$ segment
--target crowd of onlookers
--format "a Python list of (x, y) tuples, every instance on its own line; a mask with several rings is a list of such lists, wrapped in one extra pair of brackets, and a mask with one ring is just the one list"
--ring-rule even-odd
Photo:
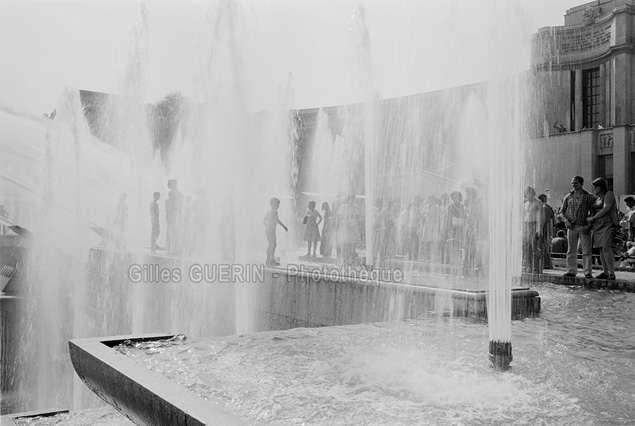
[[(553, 269), (552, 256), (566, 257), (567, 272), (564, 277), (573, 277), (577, 274), (578, 254), (582, 255), (583, 272), (586, 278), (593, 278), (592, 265), (598, 262), (604, 270), (594, 278), (615, 280), (615, 259), (635, 262), (635, 199), (628, 196), (624, 200), (628, 210), (621, 212), (618, 208), (616, 198), (602, 177), (592, 181), (592, 194), (583, 189), (584, 179), (576, 175), (572, 180), (572, 190), (564, 198), (561, 205), (555, 210), (549, 205), (547, 194), (537, 195), (532, 186), (525, 189), (522, 248), (524, 272), (541, 273), (543, 268)], [(399, 199), (375, 199), (372, 217), (372, 247), (366, 250), (367, 256), (372, 256), (374, 265), (388, 265), (396, 259), (449, 266), (459, 275), (471, 275), (481, 273), (487, 264), (488, 219), (480, 187), (466, 187), (464, 193), (455, 191), (450, 194), (432, 195), (427, 198), (415, 197), (411, 203), (404, 203)], [(319, 243), (321, 257), (330, 258), (334, 246), (338, 264), (353, 264), (357, 256), (356, 248), (362, 246), (365, 232), (365, 213), (353, 195), (345, 197), (341, 196), (331, 205), (322, 202), (322, 215), (316, 208), (316, 202), (310, 201), (303, 221), (304, 229), (303, 240), (307, 242), (306, 260), (316, 258)]]
[[(394, 266), (394, 262), (409, 262), (415, 267), (424, 263), (443, 266), (445, 271), (460, 275), (480, 275), (488, 263), (488, 215), (484, 204), (483, 185), (477, 182), (461, 191), (425, 197), (417, 196), (409, 203), (396, 198), (374, 200), (372, 213), (368, 216), (372, 225), (367, 228), (364, 200), (351, 195), (340, 194), (331, 205), (324, 201), (318, 210), (316, 201), (309, 201), (302, 221), (302, 239), (308, 246), (303, 260), (317, 260), (318, 246), (321, 260), (336, 262), (341, 265), (361, 264), (357, 250), (370, 240), (372, 245), (366, 248), (366, 262), (371, 258), (374, 266)], [(624, 199), (628, 211), (620, 212), (616, 198), (602, 177), (592, 181), (592, 194), (584, 189), (584, 178), (576, 176), (571, 180), (572, 190), (562, 199), (562, 205), (555, 210), (549, 204), (546, 194), (537, 195), (530, 185), (525, 190), (522, 242), (524, 272), (537, 273), (553, 268), (552, 257), (566, 257), (567, 277), (575, 277), (578, 269), (578, 255), (582, 256), (582, 270), (586, 278), (592, 278), (592, 264), (597, 261), (604, 270), (594, 278), (614, 280), (615, 276), (615, 259), (635, 262), (635, 199), (629, 196)], [(165, 205), (167, 223), (165, 252), (173, 254), (200, 255), (203, 250), (211, 211), (203, 191), (194, 199), (182, 195), (175, 180), (169, 180), (168, 186), (170, 190)], [(231, 202), (227, 202), (219, 222), (219, 235), (223, 261), (235, 261), (234, 215)], [(275, 251), (277, 246), (276, 229), (278, 224), (288, 230), (278, 216), (279, 199), (273, 198), (263, 221), (268, 244), (266, 264), (276, 265)], [(151, 230), (150, 247), (153, 252), (162, 248), (156, 243), (160, 232), (158, 202), (162, 195), (155, 191), (150, 207)], [(126, 194), (120, 194), (112, 240), (122, 242), (127, 215)], [(366, 232), (372, 232), (371, 238), (366, 239)]]
[[(635, 261), (635, 199), (629, 196), (624, 199), (627, 209), (624, 213), (619, 210), (616, 197), (609, 189), (605, 179), (597, 178), (592, 183), (592, 193), (585, 190), (583, 177), (577, 175), (571, 180), (572, 190), (562, 199), (562, 205), (555, 211), (547, 203), (547, 195), (541, 194), (537, 199), (535, 191), (531, 186), (525, 189), (525, 207), (523, 241), (523, 271), (534, 273), (541, 273), (543, 268), (552, 269), (552, 255), (565, 254), (567, 271), (563, 276), (571, 278), (576, 276), (578, 268), (578, 255), (582, 256), (582, 268), (585, 278), (593, 278), (615, 280), (615, 261)], [(604, 271), (594, 277), (592, 273), (593, 264), (597, 261)]]
[[(366, 250), (367, 256), (372, 256), (373, 264), (388, 266), (395, 260), (450, 265), (459, 274), (475, 274), (482, 270), (486, 263), (482, 241), (487, 238), (487, 219), (482, 199), (476, 187), (467, 187), (465, 191), (465, 199), (461, 190), (425, 198), (418, 196), (406, 204), (400, 199), (375, 198), (372, 214), (372, 247)], [(303, 259), (317, 259), (317, 245), (323, 259), (331, 259), (333, 254), (338, 264), (356, 264), (359, 256), (356, 249), (362, 247), (366, 240), (365, 209), (359, 205), (363, 201), (352, 195), (347, 196), (340, 194), (331, 206), (325, 201), (321, 205), (322, 214), (316, 209), (316, 201), (310, 201), (302, 222), (304, 226), (303, 241), (307, 241), (307, 252)]]
[[(158, 246), (158, 238), (161, 232), (159, 201), (162, 197), (160, 192), (154, 192), (149, 207), (151, 227), (150, 240), (150, 248), (153, 253), (163, 249), (167, 254), (193, 256), (204, 256), (211, 213), (206, 191), (202, 190), (197, 193), (195, 197), (185, 195), (180, 191), (176, 179), (170, 179), (167, 185), (169, 190), (165, 205), (165, 215), (167, 226), (165, 233), (165, 247)], [(225, 202), (218, 227), (221, 241), (223, 261), (234, 261), (233, 208), (231, 202)], [(127, 193), (121, 193), (117, 206), (113, 229), (104, 235), (103, 244), (113, 244), (121, 248), (125, 247), (125, 229), (128, 218)]]

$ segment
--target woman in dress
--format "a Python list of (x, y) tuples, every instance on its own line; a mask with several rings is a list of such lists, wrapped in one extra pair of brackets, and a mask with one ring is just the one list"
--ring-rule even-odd
[(308, 206), (308, 211), (303, 220), (304, 225), (305, 223), (304, 241), (307, 241), (307, 245), (308, 251), (306, 257), (316, 257), (317, 245), (320, 240), (320, 235), (318, 226), (322, 221), (322, 215), (315, 209), (316, 205), (316, 201), (309, 201)]
[(617, 206), (614, 194), (608, 190), (606, 181), (602, 178), (597, 178), (592, 182), (593, 194), (596, 198), (594, 204), (595, 214), (588, 217), (587, 221), (593, 228), (593, 248), (601, 248), (600, 258), (602, 265), (604, 271), (595, 278), (604, 279), (615, 280), (612, 226), (618, 223)]

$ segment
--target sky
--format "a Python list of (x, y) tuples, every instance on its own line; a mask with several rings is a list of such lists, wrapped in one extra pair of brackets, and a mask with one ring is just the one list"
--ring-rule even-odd
[[(234, 86), (229, 96), (239, 93), (243, 107), (248, 110), (269, 109), (281, 104), (293, 108), (307, 108), (356, 102), (372, 93), (387, 98), (467, 84), (514, 73), (528, 68), (529, 35), (541, 27), (563, 25), (566, 9), (585, 3), (579, 0), (329, 0), (225, 0), (211, 1), (177, 0), (72, 0), (0, 0), (0, 105), (19, 111), (41, 114), (53, 112), (65, 88), (129, 94), (145, 102), (155, 102), (172, 92), (180, 92), (195, 100), (223, 99), (220, 92)], [(364, 11), (362, 25), (354, 25), (353, 16), (361, 4)], [(369, 82), (359, 87), (360, 75), (369, 75)], [(369, 34), (366, 42), (359, 38), (360, 31)]]

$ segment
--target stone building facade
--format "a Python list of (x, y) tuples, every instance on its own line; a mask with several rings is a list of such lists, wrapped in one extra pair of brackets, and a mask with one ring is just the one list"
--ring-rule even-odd
[(549, 187), (553, 204), (557, 206), (568, 190), (571, 176), (582, 175), (589, 183), (597, 177), (605, 177), (617, 196), (635, 193), (635, 0), (597, 0), (569, 9), (566, 13), (563, 26), (542, 28), (532, 38), (531, 70), (533, 82), (530, 137), (527, 154), (527, 179), (533, 180), (539, 191)]

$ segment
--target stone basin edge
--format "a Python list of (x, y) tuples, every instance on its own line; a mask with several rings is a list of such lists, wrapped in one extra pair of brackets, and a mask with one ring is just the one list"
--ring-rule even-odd
[(137, 425), (160, 426), (240, 425), (247, 425), (244, 421), (210, 401), (204, 399), (180, 385), (147, 369), (112, 348), (126, 340), (136, 342), (168, 339), (175, 335), (156, 333), (147, 334), (75, 339), (69, 340), (69, 351), (73, 367), (80, 378), (93, 392)]

